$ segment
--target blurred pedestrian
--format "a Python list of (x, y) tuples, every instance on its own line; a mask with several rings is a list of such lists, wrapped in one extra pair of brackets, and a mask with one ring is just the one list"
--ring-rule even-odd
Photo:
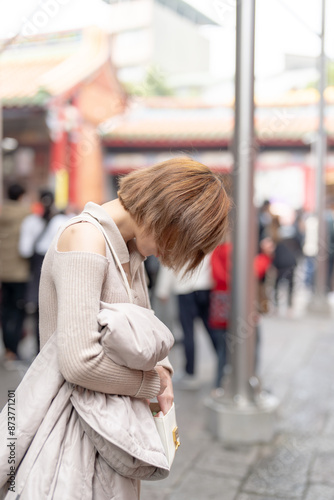
[(332, 284), (333, 279), (334, 263), (334, 217), (332, 205), (330, 205), (325, 212), (326, 230), (326, 234), (328, 253), (328, 262), (327, 271), (328, 269), (327, 278), (327, 292), (331, 292), (333, 288), (333, 282)]
[(303, 255), (303, 247), (305, 240), (305, 212), (302, 210), (304, 209), (300, 209), (296, 211), (294, 220), (293, 225), (295, 229), (296, 251), (297, 262), (298, 261), (299, 261)]
[(304, 243), (305, 235), (305, 229), (304, 225), (303, 216), (300, 211), (296, 212), (292, 211), (282, 219), (274, 215), (272, 225), (278, 220), (279, 222), (277, 228), (278, 233), (279, 237), (295, 256), (297, 262), (300, 260), (303, 254), (302, 248)]
[(25, 218), (22, 224), (19, 242), (19, 249), (20, 255), (30, 261), (30, 278), (27, 286), (26, 301), (26, 311), (34, 318), (37, 347), (37, 351), (39, 351), (39, 316), (38, 299), (39, 287), (42, 265), (46, 253), (60, 226), (67, 221), (69, 217), (66, 214), (58, 213), (54, 205), (54, 196), (51, 190), (46, 189), (42, 189), (39, 194), (39, 202), (35, 209), (35, 213), (31, 214)]
[[(305, 242), (303, 248), (303, 252), (306, 258), (305, 263), (305, 284), (314, 292), (314, 281), (316, 266), (316, 260), (319, 252), (318, 237), (318, 220), (317, 216), (313, 214), (309, 214), (306, 218), (305, 223)], [(333, 285), (332, 285), (334, 266), (334, 218), (332, 208), (328, 207), (324, 214), (325, 222), (325, 243), (322, 244), (324, 248), (320, 248), (322, 257), (327, 254), (327, 268), (326, 291), (331, 293)]]
[(284, 229), (282, 230), (279, 216), (275, 215), (272, 220), (271, 226), (269, 230), (271, 234), (271, 237), (275, 245), (274, 257), (272, 263), (276, 270), (276, 276), (274, 288), (274, 301), (277, 308), (279, 307), (279, 289), (282, 283), (286, 281), (288, 285), (287, 303), (289, 312), (291, 312), (293, 302), (294, 280), (294, 274), (297, 263), (296, 256), (284, 239)]
[(262, 205), (261, 206), (258, 211), (258, 241), (259, 245), (260, 243), (265, 237), (269, 236), (267, 232), (267, 230), (270, 225), (272, 221), (271, 206), (271, 204), (269, 200), (264, 200)]
[(313, 214), (311, 213), (306, 216), (305, 221), (305, 239), (303, 247), (303, 253), (305, 257), (305, 285), (312, 291), (314, 291), (314, 283), (315, 263), (316, 257), (318, 253), (318, 218)]
[[(215, 330), (218, 347), (217, 351), (218, 355), (218, 363), (216, 381), (216, 387), (220, 389), (224, 372), (224, 368), (227, 362), (227, 353), (229, 345), (228, 334), (231, 306), (231, 283), (232, 261), (232, 242), (228, 239), (213, 251), (211, 259), (212, 276), (214, 281), (214, 285), (210, 299), (210, 304), (209, 325)], [(254, 263), (254, 275), (256, 279), (256, 307), (259, 314), (265, 314), (269, 311), (268, 300), (265, 285), (266, 274), (271, 265), (274, 251), (274, 245), (271, 239), (267, 237), (260, 241), (260, 253), (255, 256)], [(258, 319), (255, 325), (256, 337), (255, 365), (259, 358), (259, 326)]]
[(211, 275), (210, 258), (210, 254), (204, 258), (201, 266), (194, 274), (184, 279), (182, 271), (177, 274), (165, 267), (161, 267), (158, 274), (157, 282), (155, 292), (157, 298), (165, 302), (172, 294), (176, 295), (178, 312), (178, 318), (182, 328), (185, 361), (184, 368), (184, 372), (174, 378), (179, 388), (186, 389), (198, 389), (200, 384), (196, 371), (196, 349), (194, 324), (197, 317), (201, 320), (208, 334), (216, 354), (218, 355), (219, 345), (219, 337), (215, 330), (210, 326), (208, 320), (209, 316), (210, 294), (213, 284)]
[(154, 309), (154, 304), (153, 304), (155, 296), (155, 288), (158, 274), (160, 265), (157, 257), (153, 255), (149, 256), (148, 256), (144, 263), (145, 268), (148, 280), (148, 288), (150, 300), (153, 307)]
[(210, 297), (209, 322), (211, 328), (216, 332), (216, 336), (218, 340), (218, 362), (215, 381), (215, 387), (220, 388), (224, 370), (227, 359), (227, 336), (231, 306), (231, 276), (232, 254), (232, 242), (228, 239), (213, 251), (211, 259), (211, 271), (214, 284)]
[(8, 190), (8, 198), (3, 204), (0, 216), (0, 261), (1, 299), (1, 314), (2, 332), (5, 349), (5, 360), (9, 361), (18, 359), (18, 346), (21, 339), (25, 314), (24, 307), (26, 288), (29, 277), (29, 264), (28, 260), (20, 255), (18, 250), (21, 226), (24, 219), (29, 213), (28, 207), (24, 204), (23, 200), (25, 193), (25, 189), (19, 184), (11, 184)]

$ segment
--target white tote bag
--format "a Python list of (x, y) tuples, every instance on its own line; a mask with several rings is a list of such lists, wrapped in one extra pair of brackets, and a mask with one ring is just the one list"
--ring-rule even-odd
[[(175, 456), (176, 451), (180, 445), (180, 441), (176, 419), (175, 407), (174, 402), (168, 413), (162, 416), (154, 416), (155, 424), (164, 448), (170, 468), (172, 464)], [(150, 407), (153, 414), (157, 413), (157, 414), (161, 411), (160, 408), (159, 403), (151, 403)]]

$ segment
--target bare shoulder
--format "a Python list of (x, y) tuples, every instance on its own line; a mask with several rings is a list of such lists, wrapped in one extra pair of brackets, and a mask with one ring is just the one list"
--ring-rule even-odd
[(80, 251), (96, 253), (106, 257), (105, 242), (104, 236), (98, 228), (89, 222), (83, 222), (71, 225), (64, 230), (60, 236), (58, 241), (57, 250), (60, 252)]

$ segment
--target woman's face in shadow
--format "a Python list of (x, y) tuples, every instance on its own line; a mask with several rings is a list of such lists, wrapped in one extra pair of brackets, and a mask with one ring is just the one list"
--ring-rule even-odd
[(135, 236), (137, 248), (141, 255), (145, 257), (152, 255), (159, 258), (156, 242), (153, 235), (149, 233), (142, 227), (138, 227), (135, 232)]

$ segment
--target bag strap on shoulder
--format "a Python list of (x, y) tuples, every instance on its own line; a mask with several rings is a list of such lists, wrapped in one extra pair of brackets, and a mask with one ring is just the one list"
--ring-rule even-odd
[(93, 217), (88, 217), (80, 215), (72, 218), (70, 223), (77, 222), (88, 222), (94, 225), (102, 232), (115, 261), (121, 273), (127, 292), (129, 297), (130, 303), (133, 303), (133, 299), (131, 289), (123, 267), (115, 250), (106, 232), (101, 224)]

